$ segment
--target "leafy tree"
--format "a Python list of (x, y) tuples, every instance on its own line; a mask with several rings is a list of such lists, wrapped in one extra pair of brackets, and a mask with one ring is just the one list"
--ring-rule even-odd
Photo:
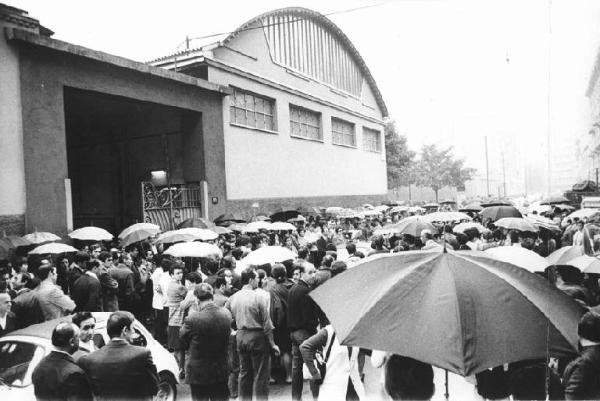
[(393, 188), (410, 183), (408, 180), (411, 176), (406, 172), (413, 162), (415, 156), (415, 152), (409, 149), (406, 137), (398, 132), (396, 125), (394, 120), (387, 120), (385, 126), (385, 141), (387, 168), (388, 188)]
[(460, 159), (455, 159), (453, 153), (453, 148), (449, 147), (444, 149), (440, 149), (434, 144), (422, 146), (416, 169), (416, 183), (421, 186), (433, 188), (436, 196), (436, 202), (438, 199), (438, 191), (445, 186), (454, 186), (460, 189), (464, 188), (465, 182), (471, 179), (476, 170), (472, 168), (464, 168), (464, 160)]

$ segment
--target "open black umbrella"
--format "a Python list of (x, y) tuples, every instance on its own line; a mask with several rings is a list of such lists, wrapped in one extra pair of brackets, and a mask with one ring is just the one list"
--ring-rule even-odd
[(237, 214), (235, 213), (227, 213), (222, 215), (221, 215), (214, 219), (214, 223), (218, 225), (220, 225), (225, 222), (230, 222), (243, 223), (247, 221)]
[(557, 204), (568, 203), (571, 201), (570, 200), (562, 196), (554, 196), (556, 197), (551, 197), (544, 199), (539, 203), (542, 205), (552, 205)]
[(494, 198), (492, 199), (488, 199), (487, 201), (481, 202), (481, 206), (485, 208), (485, 207), (498, 206), (512, 206), (510, 202), (498, 198)]
[(298, 210), (295, 210), (291, 209), (287, 210), (279, 209), (269, 217), (271, 218), (271, 221), (275, 222), (279, 221), (283, 222), (287, 222), (288, 220), (296, 217), (301, 214)]
[(520, 218), (524, 216), (520, 213), (518, 209), (512, 206), (490, 206), (492, 207), (487, 207), (482, 210), (481, 214), (484, 219), (490, 218), (495, 221), (501, 218), (510, 217), (518, 217)]
[(199, 217), (192, 217), (194, 218), (189, 218), (183, 221), (177, 225), (177, 229), (184, 228), (195, 228), (208, 229), (212, 228), (216, 225), (207, 219)]

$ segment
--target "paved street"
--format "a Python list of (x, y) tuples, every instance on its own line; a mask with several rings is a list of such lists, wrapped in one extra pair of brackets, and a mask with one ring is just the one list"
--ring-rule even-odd
[[(380, 380), (381, 376), (381, 369), (375, 369), (371, 367), (368, 359), (365, 368), (365, 378), (366, 392), (368, 400), (381, 401), (389, 399), (381, 392)], [(449, 388), (450, 400), (471, 400), (475, 398), (473, 390), (473, 385), (467, 382), (463, 377), (449, 373)], [(271, 386), (270, 400), (274, 400), (291, 401), (291, 385), (276, 384)], [(432, 401), (440, 401), (444, 400), (445, 385), (444, 378), (444, 371), (434, 367), (435, 394)], [(185, 385), (178, 385), (178, 400), (182, 401), (191, 400), (189, 386)], [(311, 396), (307, 386), (305, 384), (303, 398), (306, 401), (311, 401)]]

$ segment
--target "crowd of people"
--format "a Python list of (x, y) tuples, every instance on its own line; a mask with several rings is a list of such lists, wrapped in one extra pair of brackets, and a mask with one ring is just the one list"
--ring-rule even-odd
[[(484, 229), (470, 228), (458, 233), (453, 229), (458, 222), (439, 224), (436, 230), (424, 229), (417, 236), (404, 233), (379, 233), (407, 215), (382, 212), (380, 216), (353, 218), (315, 216), (295, 220), (296, 229), (279, 232), (264, 230), (254, 233), (230, 232), (213, 241), (222, 251), (222, 257), (175, 258), (163, 253), (169, 246), (148, 239), (123, 248), (116, 243), (79, 244), (81, 250), (75, 254), (17, 257), (0, 262), (0, 335), (34, 324), (74, 314), (71, 322), (60, 321), (51, 333), (54, 350), (37, 365), (32, 378), (38, 399), (146, 399), (158, 392), (158, 375), (149, 351), (131, 344), (134, 318), (146, 326), (163, 346), (172, 352), (179, 365), (179, 378), (189, 384), (193, 400), (268, 399), (270, 384), (277, 382), (291, 385), (291, 400), (301, 400), (306, 377), (314, 400), (365, 400), (365, 361), (384, 369), (383, 388), (390, 399), (430, 399), (434, 393), (432, 366), (408, 357), (341, 345), (330, 322), (308, 294), (320, 285), (375, 254), (446, 247), (458, 250), (480, 250), (497, 246), (521, 246), (544, 257), (566, 245), (584, 246), (586, 222), (558, 214), (546, 216), (555, 222), (557, 229), (541, 229), (537, 233), (503, 229), (472, 214)], [(597, 275), (585, 274), (570, 265), (549, 267), (544, 275), (588, 310), (579, 326), (581, 354), (571, 361), (563, 360), (551, 367), (544, 361), (524, 361), (480, 373), (474, 379), (478, 396), (484, 399), (544, 399), (547, 391), (551, 399), (600, 399), (600, 289)], [(294, 259), (259, 265), (248, 264), (243, 257), (264, 246), (282, 246), (296, 254)], [(105, 345), (93, 341), (95, 320), (91, 312), (112, 312), (105, 327), (111, 340)], [(357, 245), (369, 241), (369, 250)], [(594, 250), (594, 236), (588, 236)]]

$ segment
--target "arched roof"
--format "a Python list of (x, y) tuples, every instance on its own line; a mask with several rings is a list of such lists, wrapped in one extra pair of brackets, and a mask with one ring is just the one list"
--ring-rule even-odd
[(321, 25), (336, 37), (344, 47), (352, 56), (355, 62), (356, 62), (374, 94), (374, 95), (384, 117), (388, 117), (388, 111), (380, 91), (370, 71), (361, 55), (343, 31), (329, 19), (323, 15), (315, 11), (300, 7), (288, 7), (267, 12), (256, 16), (239, 27), (225, 38), (222, 43), (225, 45), (239, 35), (258, 22), (262, 22), (267, 17), (284, 15), (297, 17), (312, 20)]

